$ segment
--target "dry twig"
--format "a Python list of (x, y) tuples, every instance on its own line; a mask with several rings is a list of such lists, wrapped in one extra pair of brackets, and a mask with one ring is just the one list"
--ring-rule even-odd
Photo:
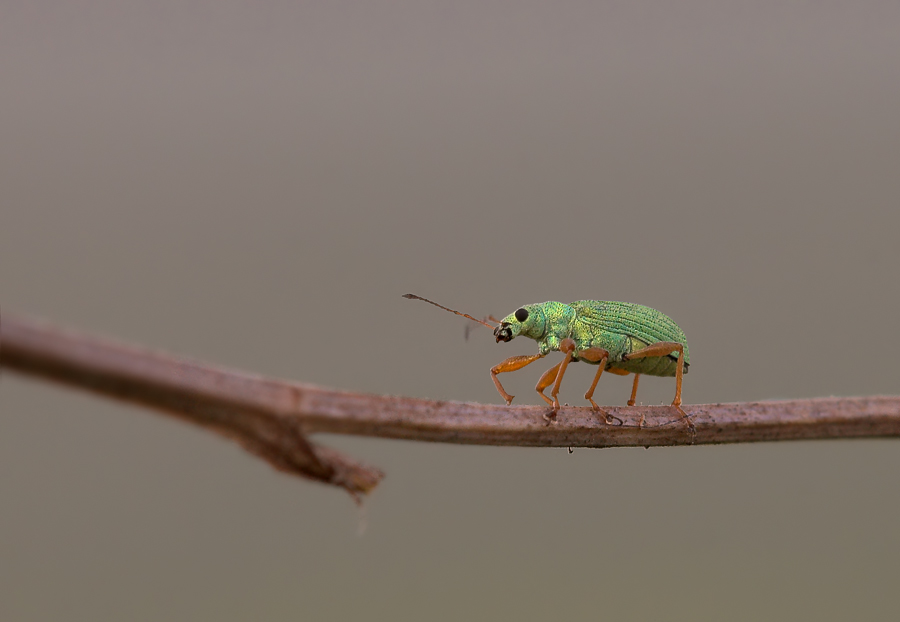
[(819, 399), (682, 406), (694, 423), (693, 432), (677, 409), (669, 406), (605, 407), (610, 423), (602, 414), (585, 407), (563, 407), (555, 418), (547, 419), (547, 407), (490, 405), (359, 394), (292, 382), (275, 380), (213, 366), (73, 332), (28, 319), (4, 316), (0, 321), (0, 366), (91, 390), (110, 396), (160, 409), (226, 435), (281, 470), (344, 488), (356, 496), (372, 491), (384, 474), (330, 449), (308, 442), (306, 435), (321, 432), (467, 444), (576, 447), (651, 446), (836, 438), (900, 436), (900, 397), (823, 398)]

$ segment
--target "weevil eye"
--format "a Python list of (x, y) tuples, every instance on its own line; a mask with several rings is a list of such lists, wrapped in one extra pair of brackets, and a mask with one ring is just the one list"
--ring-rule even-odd
[(529, 314), (527, 310), (523, 308), (519, 308), (515, 313), (515, 317), (519, 322), (523, 322), (527, 319)]

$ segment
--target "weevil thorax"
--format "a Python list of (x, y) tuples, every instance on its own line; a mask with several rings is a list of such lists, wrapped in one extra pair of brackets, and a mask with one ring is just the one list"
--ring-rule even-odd
[(568, 336), (569, 326), (574, 316), (574, 310), (567, 305), (557, 302), (547, 302), (543, 303), (525, 305), (501, 320), (500, 325), (493, 331), (497, 342), (502, 341), (507, 342), (520, 335), (542, 342), (549, 338), (555, 341)]

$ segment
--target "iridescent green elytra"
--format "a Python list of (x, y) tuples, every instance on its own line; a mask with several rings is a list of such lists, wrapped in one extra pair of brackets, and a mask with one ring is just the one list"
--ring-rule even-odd
[[(580, 361), (599, 366), (592, 385), (585, 395), (595, 409), (600, 407), (591, 399), (600, 376), (605, 371), (621, 375), (635, 374), (629, 406), (634, 404), (640, 374), (676, 377), (676, 393), (672, 405), (680, 407), (682, 377), (689, 369), (689, 353), (685, 333), (666, 315), (650, 307), (624, 302), (586, 300), (566, 304), (554, 301), (525, 305), (501, 320), (496, 327), (413, 294), (408, 294), (403, 297), (423, 300), (492, 328), (497, 342), (508, 342), (518, 336), (524, 336), (538, 341), (539, 353), (535, 355), (510, 357), (491, 369), (492, 379), (498, 391), (509, 405), (514, 397), (505, 391), (496, 374), (518, 370), (554, 351), (566, 353), (565, 359), (542, 375), (535, 388), (541, 397), (557, 411), (559, 407), (558, 394), (562, 378), (569, 363)], [(550, 399), (542, 391), (554, 384)]]

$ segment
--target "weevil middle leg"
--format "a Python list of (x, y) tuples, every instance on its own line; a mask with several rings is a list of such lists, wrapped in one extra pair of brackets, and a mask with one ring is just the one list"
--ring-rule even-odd
[[(634, 383), (631, 387), (631, 399), (627, 401), (629, 406), (634, 406), (634, 399), (637, 394), (637, 381), (641, 374), (634, 374)], [(632, 372), (621, 369), (615, 367), (611, 367), (605, 371), (610, 374), (614, 374), (618, 376), (627, 376)]]
[(549, 386), (555, 382), (560, 368), (562, 364), (562, 360), (561, 362), (547, 370), (540, 378), (535, 388), (542, 399), (549, 405), (553, 406), (553, 401), (544, 394), (544, 390)]
[(598, 383), (600, 377), (605, 370), (609, 357), (609, 352), (603, 348), (593, 347), (582, 351), (578, 353), (579, 358), (590, 362), (597, 363), (598, 369), (588, 391), (584, 395), (585, 399), (589, 400), (594, 410), (599, 410), (599, 406), (593, 401), (592, 397)]
[[(585, 399), (589, 400), (594, 410), (603, 412), (607, 423), (613, 423), (613, 417), (607, 412), (600, 408), (592, 398), (594, 392), (601, 376), (605, 370), (609, 357), (609, 352), (605, 349), (597, 347), (593, 347), (579, 352), (579, 359), (597, 363), (598, 369), (588, 391), (584, 395)], [(618, 371), (613, 372), (618, 374)]]
[(640, 374), (636, 373), (634, 378), (631, 396), (627, 403), (628, 406), (634, 406), (636, 402), (635, 403), (636, 398), (636, 394), (638, 387), (639, 380)]
[[(614, 367), (610, 367), (602, 371), (613, 374), (622, 376), (626, 376), (630, 374), (628, 371)], [(635, 404), (635, 398), (637, 387), (639, 374), (635, 374), (635, 378), (632, 390), (631, 398), (628, 402), (629, 407)], [(585, 396), (586, 399), (590, 399), (601, 374), (599, 369), (590, 390)], [(609, 421), (611, 415), (607, 414), (607, 421)], [(593, 405), (593, 400), (591, 400), (591, 401)]]
[(559, 350), (565, 353), (565, 357), (559, 368), (553, 390), (550, 392), (553, 399), (552, 405), (554, 413), (558, 411), (560, 407), (558, 396), (562, 379), (568, 365), (573, 358), (573, 354), (575, 349), (575, 341), (570, 338), (565, 338), (560, 343)]

